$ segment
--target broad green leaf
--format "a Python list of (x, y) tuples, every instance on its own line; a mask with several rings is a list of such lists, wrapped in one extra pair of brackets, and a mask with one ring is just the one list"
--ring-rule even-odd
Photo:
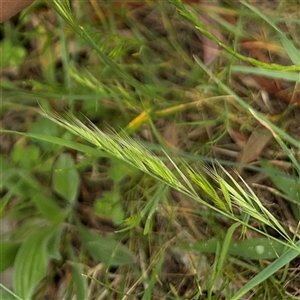
[(87, 243), (86, 246), (89, 251), (95, 259), (104, 263), (108, 266), (117, 266), (129, 264), (133, 264), (133, 253), (126, 247), (111, 237), (98, 237), (97, 240), (92, 241)]
[[(286, 246), (281, 243), (277, 241), (271, 240), (267, 238), (254, 238), (252, 239), (237, 241), (236, 242), (232, 241), (230, 245), (227, 242), (228, 251), (227, 253), (234, 256), (239, 256), (251, 259), (274, 259), (281, 255), (287, 248)], [(210, 239), (212, 240), (203, 241), (188, 245), (188, 249), (195, 250), (199, 251), (203, 253), (215, 253), (218, 245), (221, 241), (214, 239)]]
[(53, 188), (55, 192), (56, 192), (71, 204), (73, 204), (77, 199), (79, 191), (79, 184), (80, 182), (78, 173), (76, 169), (75, 170), (75, 165), (73, 159), (71, 155), (67, 153), (61, 153), (58, 158), (54, 165), (53, 180)]
[(68, 213), (61, 208), (59, 206), (55, 201), (55, 199), (46, 196), (41, 193), (39, 193), (35, 192), (31, 199), (35, 204), (39, 211), (49, 220), (53, 222), (57, 222), (61, 221), (66, 218), (66, 217)]
[(1, 242), (0, 245), (0, 273), (7, 269), (8, 268), (13, 265), (15, 258), (21, 244), (22, 243), (12, 242)]
[(95, 208), (96, 213), (103, 215), (112, 219), (116, 224), (120, 224), (124, 219), (125, 214), (123, 208), (121, 204), (121, 196), (118, 190), (114, 188), (114, 190), (108, 192), (104, 192), (103, 197), (99, 199), (96, 199), (94, 206)]
[(6, 170), (7, 170), (13, 167), (13, 165), (6, 159), (5, 158), (3, 154), (1, 152), (0, 155), (0, 166), (1, 164), (0, 173), (1, 177), (0, 177), (1, 179), (0, 184), (2, 184), (2, 176), (4, 176)]
[[(49, 120), (46, 120), (43, 116), (39, 116), (35, 122), (34, 122), (29, 131), (29, 133), (36, 134), (43, 134), (44, 136), (51, 137), (51, 136), (56, 137), (61, 136), (62, 130), (57, 124), (55, 124)], [(47, 152), (58, 152), (61, 148), (62, 147), (58, 144), (52, 143), (48, 143), (41, 140), (38, 142), (42, 149)]]
[(11, 39), (3, 39), (1, 43), (0, 44), (0, 49), (1, 57), (0, 64), (1, 68), (3, 68), (9, 65), (9, 66), (16, 67), (20, 67), (25, 59), (27, 51), (26, 52), (25, 48), (17, 44), (13, 45), (11, 41), (13, 40)]
[(55, 228), (41, 228), (40, 231), (30, 237), (24, 241), (19, 250), (16, 256), (14, 267), (14, 276), (13, 281), (14, 285), (14, 289), (17, 294), (25, 299), (31, 299), (32, 296), (36, 287), (44, 277), (46, 274), (49, 259), (47, 250), (49, 241), (56, 232)]
[(33, 166), (34, 167), (40, 163), (40, 159), (41, 153), (40, 155), (40, 150), (37, 146), (33, 145), (25, 146), (21, 145), (18, 143), (16, 143), (12, 151), (11, 156), (12, 160), (16, 163), (22, 168), (27, 169), (25, 170), (31, 171)]
[[(291, 209), (296, 220), (300, 221), (300, 212), (298, 203), (300, 203), (300, 179), (297, 180), (296, 178), (291, 176), (287, 176), (280, 171), (281, 170), (275, 167), (275, 166), (264, 160), (260, 160), (261, 165), (264, 167), (265, 171), (269, 176), (272, 181), (277, 188), (285, 194), (282, 196), (291, 201), (290, 204)], [(272, 172), (269, 171), (274, 171)]]
[(104, 237), (90, 231), (85, 228), (85, 227), (78, 223), (77, 226), (78, 231), (83, 242), (87, 249), (95, 260), (105, 263), (108, 266), (117, 266), (129, 264), (133, 263), (134, 259), (134, 254), (126, 247), (120, 242), (116, 240), (112, 237)]
[(62, 226), (60, 226), (50, 238), (48, 244), (47, 252), (50, 259), (61, 260), (60, 246), (62, 231)]
[(11, 194), (17, 195), (20, 197), (28, 197), (30, 194), (31, 189), (40, 190), (41, 186), (37, 180), (27, 171), (23, 169), (14, 168), (12, 167), (2, 174), (1, 175), (0, 180), (1, 182), (0, 187), (3, 188), (3, 187), (8, 190)]

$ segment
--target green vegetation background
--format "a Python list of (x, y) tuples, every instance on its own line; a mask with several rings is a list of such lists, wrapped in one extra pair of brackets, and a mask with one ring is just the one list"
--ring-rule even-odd
[[(67, 0), (36, 3), (20, 15), (18, 23), (12, 20), (2, 25), (1, 124), (1, 224), (3, 231), (0, 249), (0, 272), (13, 266), (12, 284), (1, 284), (3, 299), (115, 299), (266, 299), (299, 299), (299, 266), (297, 262), (300, 246), (298, 236), (300, 188), (299, 141), (299, 101), (295, 100), (299, 86), (299, 13), (300, 9), (298, 1), (281, 1), (278, 6), (266, 4), (258, 7), (245, 1), (223, 2), (218, 5), (187, 5), (178, 0), (148, 2), (140, 6), (120, 5), (112, 1), (75, 1), (71, 5)], [(281, 94), (258, 105), (259, 87), (249, 84), (250, 77), (282, 82), (282, 94), (294, 95), (289, 103), (283, 102)], [(262, 35), (269, 48), (269, 62), (246, 54), (240, 41), (262, 42)], [(207, 65), (203, 58), (207, 53), (204, 36), (219, 46), (213, 63)], [(203, 14), (209, 15), (213, 23), (203, 19)]]

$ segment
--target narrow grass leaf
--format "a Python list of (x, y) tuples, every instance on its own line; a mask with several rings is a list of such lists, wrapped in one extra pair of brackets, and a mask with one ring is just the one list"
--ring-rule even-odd
[(64, 80), (65, 86), (69, 94), (71, 91), (71, 80), (69, 70), (69, 64), (70, 62), (68, 50), (68, 43), (66, 35), (65, 24), (64, 19), (61, 17), (58, 18), (59, 28), (60, 26), (59, 30), (62, 54), (62, 64), (63, 68)]
[(270, 64), (262, 62), (250, 57), (247, 57), (235, 51), (223, 43), (219, 40), (208, 30), (206, 28), (191, 11), (186, 9), (181, 0), (170, 0), (168, 1), (175, 5), (181, 15), (191, 22), (199, 31), (227, 52), (232, 55), (244, 61), (256, 66), (263, 68), (274, 70), (279, 70), (287, 72), (290, 71), (300, 71), (300, 67), (297, 63), (297, 65), (286, 66), (272, 63)]
[[(210, 77), (213, 81), (215, 81), (222, 90), (232, 96), (232, 99), (236, 101), (240, 106), (251, 113), (258, 119), (265, 123), (262, 125), (269, 126), (266, 128), (273, 130), (277, 135), (281, 137), (288, 142), (297, 149), (300, 149), (300, 145), (299, 141), (289, 135), (283, 130), (278, 127), (270, 121), (269, 121), (267, 117), (255, 110), (247, 103), (241, 98), (231, 89), (218, 78), (210, 69), (206, 67), (203, 63), (198, 57), (194, 56), (194, 58), (196, 62)], [(295, 164), (298, 165), (298, 163)]]
[(146, 221), (144, 228), (144, 235), (146, 235), (149, 233), (151, 226), (152, 221), (153, 223), (153, 215), (155, 212), (157, 208), (157, 206), (162, 197), (164, 196), (167, 190), (166, 185), (162, 184), (160, 184), (155, 193), (147, 203), (145, 207), (143, 208), (142, 213), (143, 216), (147, 214), (148, 213)]
[[(294, 65), (300, 65), (300, 55), (299, 51), (295, 46), (287, 37), (275, 24), (275, 23), (264, 14), (261, 11), (250, 4), (243, 0), (241, 2), (241, 3), (255, 13), (262, 19), (267, 22), (270, 26), (274, 28), (279, 35), (280, 38), (286, 50), (290, 57), (290, 58)], [(299, 79), (299, 74), (298, 76), (298, 81)]]
[(289, 249), (271, 264), (269, 265), (265, 268), (257, 275), (248, 282), (230, 299), (234, 300), (238, 300), (239, 299), (249, 291), (264, 281), (271, 276), (276, 272), (289, 263), (300, 254), (300, 242), (299, 240), (296, 244), (297, 249)]
[(67, 247), (68, 254), (72, 262), (72, 267), (73, 271), (72, 274), (73, 286), (75, 287), (76, 295), (76, 299), (88, 299), (88, 288), (87, 281), (85, 276), (83, 276), (83, 272), (82, 268), (78, 262), (78, 260), (74, 253), (73, 246), (69, 243), (68, 242)]
[(207, 297), (208, 299), (212, 299), (212, 295), (214, 294), (213, 290), (215, 290), (215, 283), (218, 279), (217, 276), (218, 262), (220, 258), (221, 246), (221, 241), (218, 241), (217, 246), (216, 244), (216, 249), (214, 262), (212, 266), (212, 269), (210, 273), (211, 274), (207, 281)]
[[(24, 300), (9, 289), (1, 283), (0, 282), (0, 292), (3, 300)], [(1, 291), (2, 288), (6, 293), (7, 291), (7, 294), (3, 293), (3, 291)]]
[(154, 287), (156, 283), (157, 285), (157, 280), (158, 276), (162, 273), (162, 270), (164, 261), (164, 257), (162, 254), (157, 260), (149, 279), (147, 282), (146, 287), (144, 291), (143, 297), (140, 299), (145, 300), (154, 299), (153, 294), (155, 289)]
[(230, 68), (231, 72), (238, 73), (252, 74), (257, 75), (264, 76), (272, 78), (276, 78), (287, 81), (295, 82), (299, 82), (300, 80), (300, 74), (296, 72), (285, 72), (278, 70), (272, 70), (259, 68), (255, 67), (245, 66), (231, 66)]
[[(283, 130), (281, 135), (280, 131), (270, 122), (266, 119), (264, 120), (261, 115), (259, 115), (257, 111), (255, 111), (251, 108), (249, 110), (256, 119), (271, 132), (273, 136), (277, 142), (283, 150), (293, 163), (295, 168), (300, 176), (300, 165), (297, 159), (293, 153), (291, 152), (289, 147), (283, 142), (282, 137), (286, 137), (286, 135)], [(300, 143), (298, 140), (296, 147), (296, 149), (300, 149)]]
[(134, 87), (143, 94), (151, 98), (159, 100), (163, 100), (161, 96), (155, 92), (151, 88), (146, 85), (141, 83), (131, 75), (123, 69), (116, 63), (104, 54), (101, 50), (98, 44), (88, 33), (83, 27), (77, 24), (72, 16), (71, 10), (68, 1), (64, 1), (64, 4), (59, 1), (55, 0), (56, 1), (48, 1), (49, 3), (65, 20), (79, 36), (85, 40), (97, 53), (106, 65), (116, 74), (125, 80), (126, 82)]
[(61, 138), (53, 136), (42, 134), (27, 133), (14, 131), (10, 130), (5, 130), (0, 128), (0, 132), (3, 133), (11, 134), (15, 134), (47, 142), (48, 143), (58, 144), (67, 148), (73, 149), (92, 156), (99, 157), (108, 157), (107, 153), (102, 152), (100, 149), (96, 149), (87, 145), (85, 145), (81, 143), (71, 141)]
[(240, 225), (240, 223), (235, 223), (229, 227), (225, 236), (222, 246), (216, 270), (216, 277), (215, 279), (219, 278), (222, 274), (224, 267), (225, 260), (228, 255), (228, 251), (229, 251), (232, 239), (232, 237), (235, 231)]

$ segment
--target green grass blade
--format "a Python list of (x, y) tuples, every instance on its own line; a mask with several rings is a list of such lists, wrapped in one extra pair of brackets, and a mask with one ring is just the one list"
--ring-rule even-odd
[(299, 82), (300, 80), (300, 74), (296, 72), (284, 72), (276, 70), (261, 69), (261, 68), (245, 66), (231, 66), (230, 69), (232, 72), (239, 73), (251, 74), (264, 76), (272, 78), (275, 78), (288, 81), (295, 82)]
[[(16, 299), (13, 300), (17, 299), (18, 300), (25, 300), (25, 299), (20, 297), (16, 294), (6, 287), (1, 283), (0, 284), (0, 288), (1, 288), (6, 291), (7, 293), (11, 295)], [(1, 289), (0, 290), (1, 296), (3, 296), (2, 293)], [(5, 300), (4, 297), (3, 300)], [(11, 299), (10, 297), (9, 299)]]
[(217, 280), (220, 277), (223, 271), (224, 266), (226, 257), (228, 257), (228, 251), (229, 251), (232, 239), (232, 237), (235, 231), (241, 224), (239, 223), (233, 223), (235, 224), (231, 225), (229, 229), (228, 229), (223, 242), (222, 244), (222, 248), (220, 254), (219, 261), (218, 259), (218, 264), (216, 270), (216, 278), (213, 279)]
[(194, 55), (195, 60), (199, 65), (220, 87), (224, 92), (232, 96), (233, 98), (240, 106), (248, 111), (258, 118), (258, 119), (263, 121), (268, 127), (268, 129), (272, 129), (277, 135), (281, 137), (292, 145), (297, 149), (300, 149), (300, 145), (299, 141), (287, 134), (281, 129), (275, 125), (270, 121), (263, 115), (257, 111), (255, 110), (248, 104), (244, 101), (231, 89), (225, 84), (216, 76), (212, 73), (212, 71), (207, 68), (201, 60), (195, 56)]
[(109, 66), (116, 74), (122, 78), (129, 84), (136, 88), (137, 90), (151, 98), (158, 100), (162, 100), (164, 99), (160, 96), (149, 87), (141, 83), (123, 69), (116, 63), (104, 54), (96, 43), (83, 27), (76, 23), (72, 16), (72, 13), (70, 7), (67, 3), (69, 1), (63, 1), (65, 5), (58, 1), (49, 1), (49, 5), (51, 5), (72, 28), (75, 32), (89, 44), (98, 54), (107, 66)]
[(300, 241), (298, 241), (295, 245), (299, 248), (297, 249), (290, 249), (288, 250), (281, 256), (275, 261), (264, 269), (257, 275), (243, 286), (233, 297), (232, 300), (237, 300), (239, 299), (249, 291), (264, 281), (271, 276), (280, 269), (289, 263), (300, 254)]
[[(243, 0), (241, 0), (241, 3), (255, 13), (262, 19), (266, 21), (269, 25), (274, 28), (279, 35), (279, 36), (286, 50), (290, 57), (290, 58), (294, 65), (299, 66), (300, 64), (300, 53), (298, 49), (295, 46), (279, 28), (264, 14), (258, 9)], [(299, 73), (298, 75), (298, 81), (299, 79)]]
[(0, 129), (0, 133), (15, 134), (25, 136), (29, 138), (37, 139), (43, 141), (50, 143), (52, 143), (63, 146), (64, 147), (73, 149), (86, 154), (89, 155), (97, 157), (107, 157), (108, 155), (109, 154), (105, 153), (98, 149), (93, 148), (83, 144), (75, 142), (52, 136), (41, 134), (27, 133), (9, 130)]
[(227, 52), (232, 55), (246, 62), (259, 67), (272, 70), (279, 70), (287, 72), (290, 71), (300, 71), (299, 59), (297, 65), (285, 66), (277, 64), (271, 63), (273, 64), (264, 63), (253, 58), (247, 57), (235, 51), (220, 41), (209, 31), (206, 28), (191, 11), (186, 9), (181, 0), (170, 0), (168, 1), (175, 5), (181, 15), (188, 20), (203, 34)]
[(75, 255), (74, 251), (72, 247), (74, 246), (69, 243), (67, 245), (67, 250), (69, 255), (72, 260), (73, 264), (72, 265), (73, 272), (72, 273), (72, 280), (73, 280), (76, 291), (76, 295), (77, 299), (87, 299), (88, 297), (88, 286), (86, 278), (83, 274), (83, 270), (81, 265), (79, 264), (78, 259)]

